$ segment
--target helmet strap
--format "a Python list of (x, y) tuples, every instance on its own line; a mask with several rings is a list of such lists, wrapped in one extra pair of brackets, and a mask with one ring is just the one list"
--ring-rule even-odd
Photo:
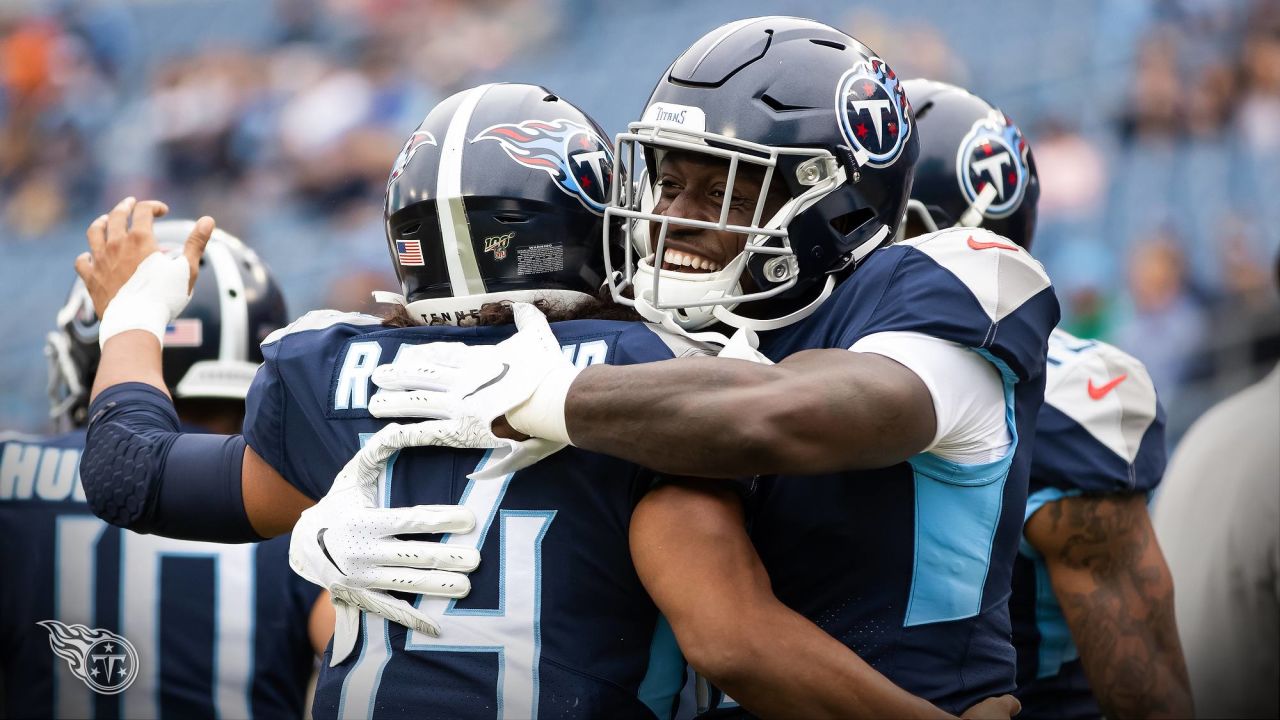
[(964, 227), (977, 227), (981, 225), (985, 213), (997, 196), (997, 191), (993, 183), (986, 183), (974, 203), (970, 206), (960, 218), (956, 225)]
[[(829, 298), (835, 288), (836, 280), (835, 276), (828, 274), (819, 294), (812, 300), (801, 308), (780, 317), (768, 319), (749, 318), (735, 313), (721, 305), (713, 308), (713, 315), (721, 322), (736, 328), (760, 332), (773, 330), (788, 326), (806, 318), (813, 314), (819, 306)], [(887, 234), (887, 227), (883, 232)]]

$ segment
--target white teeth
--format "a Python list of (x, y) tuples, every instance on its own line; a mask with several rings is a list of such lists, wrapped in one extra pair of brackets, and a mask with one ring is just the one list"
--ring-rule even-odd
[(688, 254), (669, 249), (664, 251), (663, 259), (665, 263), (677, 266), (689, 267), (696, 270), (704, 270), (714, 272), (718, 271), (723, 268), (721, 265), (703, 257)]

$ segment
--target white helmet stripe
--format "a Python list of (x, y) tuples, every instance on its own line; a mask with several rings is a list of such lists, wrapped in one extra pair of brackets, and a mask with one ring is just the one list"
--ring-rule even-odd
[(231, 250), (216, 238), (206, 246), (205, 256), (208, 260), (206, 271), (212, 271), (216, 282), (220, 314), (220, 334), (219, 361), (243, 361), (248, 359), (248, 312), (243, 278)]
[(462, 160), (468, 127), (476, 106), (493, 84), (485, 84), (465, 92), (458, 108), (451, 119), (443, 142), (438, 173), (436, 198), (437, 214), (452, 293), (455, 297), (486, 293), (486, 286), (479, 270), (461, 193)]

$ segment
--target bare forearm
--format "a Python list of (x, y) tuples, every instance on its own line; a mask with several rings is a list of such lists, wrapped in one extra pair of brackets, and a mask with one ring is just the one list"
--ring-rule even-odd
[(778, 379), (779, 369), (742, 361), (724, 361), (693, 358), (630, 366), (603, 366), (587, 368), (573, 383), (566, 402), (567, 428), (575, 446), (623, 457), (666, 473), (715, 477), (732, 477), (755, 474), (768, 459), (751, 436), (763, 435), (762, 405), (749, 412), (748, 407), (767, 401), (767, 388)]
[(628, 459), (668, 474), (708, 477), (731, 477), (782, 472), (809, 474), (890, 465), (923, 450), (936, 430), (932, 399), (922, 381), (909, 370), (887, 358), (838, 350), (800, 352), (775, 366), (726, 359), (688, 358), (631, 366), (594, 366), (583, 371), (571, 386), (566, 403), (567, 428), (575, 446)]
[[(1123, 609), (1124, 599), (1095, 595), (1091, 597), (1075, 596), (1064, 598), (1064, 605), (1075, 605), (1089, 619), (1073, 625), (1073, 637), (1079, 649), (1083, 667), (1106, 717), (1160, 718), (1184, 718), (1193, 716), (1193, 708), (1185, 666), (1172, 622), (1172, 602), (1165, 607), (1148, 607), (1146, 617), (1135, 617)], [(1114, 609), (1110, 612), (1098, 607), (1104, 604)]]
[(1172, 579), (1150, 525), (1142, 497), (1065, 501), (1045, 510), (1064, 528), (1070, 528), (1049, 565), (1052, 583), (1079, 651), (1086, 675), (1103, 710), (1108, 717), (1191, 717), (1193, 710), (1189, 681), (1175, 623)]
[(168, 394), (163, 374), (161, 345), (154, 335), (142, 330), (131, 330), (112, 337), (104, 345), (91, 394), (91, 399), (96, 397), (103, 389), (126, 382), (138, 382), (150, 385)]
[(693, 667), (752, 712), (767, 717), (947, 717), (943, 711), (899, 688), (860, 659), (855, 653), (775, 598), (766, 572), (745, 531), (740, 501), (730, 492), (706, 485), (670, 484), (648, 494), (632, 517), (631, 546), (636, 568), (647, 590), (671, 623), (679, 643)]
[(758, 617), (739, 618), (745, 627), (762, 629), (754, 635), (751, 649), (737, 666), (740, 670), (709, 678), (721, 689), (751, 711), (763, 717), (847, 718), (852, 717), (941, 718), (953, 717), (926, 701), (903, 690), (872, 668), (854, 653), (799, 614), (778, 603), (775, 607), (765, 607)]

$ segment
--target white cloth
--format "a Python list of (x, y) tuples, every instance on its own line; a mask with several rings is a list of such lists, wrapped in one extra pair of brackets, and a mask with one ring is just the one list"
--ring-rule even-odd
[(861, 338), (849, 349), (885, 356), (903, 365), (920, 377), (932, 396), (937, 422), (936, 435), (925, 451), (944, 459), (963, 464), (979, 464), (1001, 459), (1011, 450), (1012, 438), (1007, 423), (1003, 382), (998, 369), (977, 353), (959, 344), (916, 332), (880, 332)]
[(1211, 408), (1192, 426), (1173, 455), (1154, 505), (1153, 522), (1174, 580), (1176, 618), (1191, 679), (1196, 711), (1203, 717), (1277, 717), (1280, 713), (1277, 687), (1280, 682), (1280, 365), (1263, 380)]
[(183, 254), (170, 255), (157, 250), (142, 261), (108, 304), (102, 315), (99, 331), (100, 348), (112, 337), (128, 330), (140, 329), (151, 333), (163, 344), (166, 327), (184, 310), (190, 298), (190, 265)]

